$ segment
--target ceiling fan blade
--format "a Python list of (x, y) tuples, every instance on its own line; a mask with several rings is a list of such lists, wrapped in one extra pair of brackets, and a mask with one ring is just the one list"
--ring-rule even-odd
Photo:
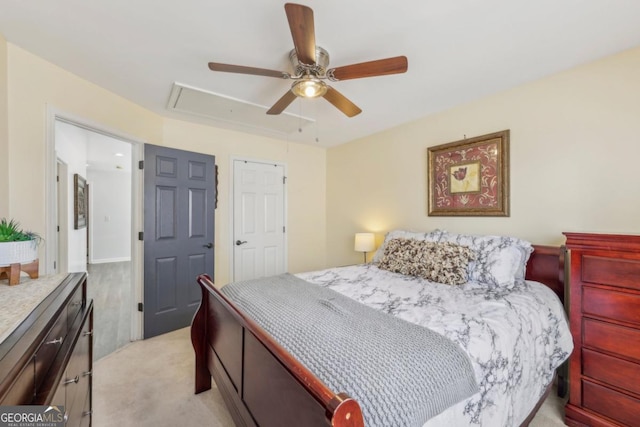
[(286, 79), (290, 78), (290, 74), (285, 72), (266, 69), (260, 68), (243, 66), (219, 63), (209, 62), (208, 65), (210, 70), (215, 71), (235, 73), (281, 78)]
[(267, 114), (272, 115), (277, 115), (281, 113), (295, 100), (297, 96), (289, 89), (267, 112)]
[(300, 62), (307, 65), (313, 65), (316, 61), (315, 52), (316, 48), (314, 22), (313, 10), (307, 6), (290, 3), (285, 3), (285, 9), (291, 32), (298, 60)]
[(331, 87), (328, 86), (328, 90), (323, 97), (346, 115), (349, 117), (353, 117), (362, 112), (362, 110), (354, 104), (352, 102), (339, 92)]
[(344, 80), (401, 73), (407, 72), (408, 62), (405, 56), (396, 57), (372, 61), (355, 64), (334, 68), (327, 71), (327, 75), (332, 75), (333, 79), (340, 81)]

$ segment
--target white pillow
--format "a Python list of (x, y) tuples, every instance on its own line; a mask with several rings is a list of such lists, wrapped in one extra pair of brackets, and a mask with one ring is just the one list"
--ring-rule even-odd
[(386, 244), (392, 239), (397, 238), (412, 239), (421, 241), (438, 242), (445, 231), (437, 229), (429, 232), (419, 232), (399, 229), (390, 231), (387, 233), (383, 242), (376, 252), (371, 262), (375, 264), (380, 262), (384, 254)]
[(469, 264), (469, 280), (484, 283), (491, 289), (510, 289), (525, 280), (526, 264), (533, 250), (531, 243), (514, 237), (504, 236), (480, 236), (448, 233), (444, 232), (441, 237), (441, 242), (450, 242), (469, 247), (477, 252), (477, 260)]

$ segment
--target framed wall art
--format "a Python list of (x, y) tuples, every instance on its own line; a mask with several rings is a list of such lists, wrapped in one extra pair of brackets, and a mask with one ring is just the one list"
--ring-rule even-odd
[(453, 142), (428, 148), (428, 216), (509, 216), (509, 130), (504, 130), (499, 132)]
[(87, 191), (86, 180), (78, 174), (74, 174), (74, 229), (78, 229), (85, 228), (87, 223)]

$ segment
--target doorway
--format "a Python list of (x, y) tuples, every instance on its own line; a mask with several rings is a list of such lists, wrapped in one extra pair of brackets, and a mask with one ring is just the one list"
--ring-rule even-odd
[(233, 265), (234, 281), (246, 280), (280, 274), (287, 271), (286, 259), (285, 192), (286, 180), (284, 166), (280, 164), (245, 160), (233, 160)]
[[(56, 116), (51, 120), (50, 141), (46, 146), (54, 152), (56, 178), (54, 205), (55, 244), (47, 247), (48, 258), (46, 268), (48, 273), (57, 272), (61, 273), (85, 271), (89, 272), (88, 297), (94, 300), (96, 337), (94, 343), (94, 359), (99, 359), (137, 338), (135, 333), (137, 320), (134, 311), (135, 281), (139, 270), (136, 266), (137, 252), (133, 229), (138, 227), (135, 199), (137, 195), (134, 167), (137, 163), (137, 143), (95, 127), (84, 124), (79, 120), (66, 119)], [(85, 217), (81, 222), (76, 218), (74, 210), (75, 182), (86, 182), (85, 189), (92, 189), (85, 206)], [(47, 235), (51, 235), (51, 228), (48, 222)]]

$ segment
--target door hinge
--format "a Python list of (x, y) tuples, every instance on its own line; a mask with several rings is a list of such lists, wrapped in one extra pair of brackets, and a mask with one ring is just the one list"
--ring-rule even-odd
[(139, 241), (143, 241), (144, 239), (144, 232), (139, 232), (138, 235), (138, 239)]
[(56, 182), (59, 182), (59, 175), (57, 175), (56, 178)]
[(138, 303), (138, 310), (139, 312), (143, 312), (143, 306), (144, 306), (142, 302)]
[(57, 232), (60, 232), (60, 228), (61, 227), (57, 226)]
[(53, 263), (53, 268), (56, 269), (57, 267), (57, 263), (55, 260)]
[(283, 228), (283, 233), (286, 233), (286, 229), (284, 225)]
[(287, 177), (285, 176), (283, 176), (283, 184), (286, 184)]
[(144, 168), (144, 161), (142, 160), (138, 162), (138, 168), (141, 170), (145, 169)]

